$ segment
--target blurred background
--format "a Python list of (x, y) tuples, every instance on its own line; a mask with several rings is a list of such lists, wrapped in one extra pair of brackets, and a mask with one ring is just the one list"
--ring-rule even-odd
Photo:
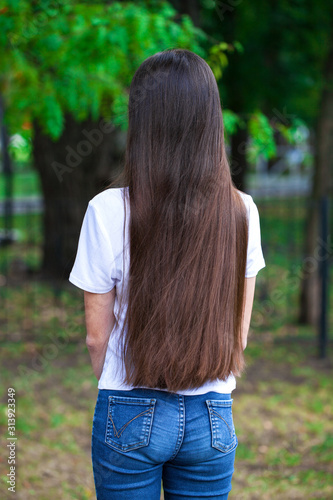
[(235, 426), (239, 439), (231, 499), (333, 499), (333, 493), (332, 270), (333, 75), (333, 0), (242, 0), (104, 1), (2, 0), (0, 4), (0, 335), (0, 425), (3, 438), (0, 454), (0, 498), (13, 498), (8, 488), (8, 387), (16, 391), (16, 499), (95, 499), (90, 453), (90, 437), (97, 387), (85, 343), (83, 292), (67, 282), (74, 261), (82, 219), (89, 200), (115, 178), (122, 167), (126, 137), (128, 88), (135, 70), (146, 57), (170, 47), (188, 48), (203, 57), (210, 65), (220, 87), (228, 155), (235, 186), (252, 195), (260, 214), (262, 244), (266, 267), (258, 275), (249, 341), (246, 351), (247, 369), (233, 394)]

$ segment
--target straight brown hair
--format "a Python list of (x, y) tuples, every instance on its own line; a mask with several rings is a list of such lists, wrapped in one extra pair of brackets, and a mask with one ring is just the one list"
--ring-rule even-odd
[(120, 178), (128, 193), (130, 206), (129, 237), (130, 269), (126, 295), (127, 309), (121, 337), (127, 384), (166, 389), (173, 392), (199, 387), (209, 380), (225, 379), (232, 373), (239, 376), (244, 368), (242, 340), (245, 277), (248, 235), (248, 223), (246, 209), (239, 192), (233, 184), (225, 150), (221, 104), (216, 80), (208, 64), (195, 53), (181, 49), (169, 49), (147, 58), (136, 71), (130, 87), (128, 112), (129, 124), (124, 169)]

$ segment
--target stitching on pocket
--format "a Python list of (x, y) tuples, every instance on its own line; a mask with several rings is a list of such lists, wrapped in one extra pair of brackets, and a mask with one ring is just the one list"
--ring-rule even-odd
[(119, 438), (127, 426), (133, 421), (137, 418), (141, 416), (146, 413), (148, 413), (152, 414), (152, 409), (147, 409), (136, 416), (134, 417), (125, 424), (117, 431), (111, 414), (109, 412), (109, 416), (113, 426), (114, 434), (115, 436)]
[(211, 412), (214, 414), (223, 421), (226, 425), (229, 431), (230, 435), (231, 438), (233, 435), (233, 429), (231, 429), (229, 425), (225, 419), (220, 415), (212, 408), (211, 407)]

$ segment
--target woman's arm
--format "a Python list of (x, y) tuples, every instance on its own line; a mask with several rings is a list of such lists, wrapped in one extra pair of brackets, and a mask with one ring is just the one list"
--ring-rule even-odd
[(93, 370), (98, 380), (102, 373), (109, 337), (115, 323), (115, 319), (113, 310), (114, 306), (116, 289), (115, 287), (110, 291), (104, 294), (100, 294), (84, 291), (85, 317), (87, 335), (86, 338), (86, 343), (90, 356)]
[(246, 347), (248, 334), (251, 318), (253, 305), (254, 295), (255, 288), (256, 276), (249, 278), (245, 278), (245, 304), (243, 324), (242, 342), (243, 346), (243, 351)]

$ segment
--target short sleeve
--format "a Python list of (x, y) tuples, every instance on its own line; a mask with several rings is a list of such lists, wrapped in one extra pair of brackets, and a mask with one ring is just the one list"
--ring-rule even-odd
[(253, 277), (257, 275), (258, 271), (266, 266), (262, 250), (261, 243), (261, 239), (260, 222), (258, 208), (251, 197), (249, 207), (249, 232), (248, 239), (247, 260), (245, 277), (248, 278)]
[(76, 256), (74, 264), (69, 276), (69, 281), (77, 287), (89, 292), (96, 293), (106, 293), (113, 289), (116, 284), (116, 280), (111, 276), (114, 276), (114, 258), (109, 236), (106, 231), (100, 220), (96, 209), (90, 201), (84, 216), (81, 228)]

